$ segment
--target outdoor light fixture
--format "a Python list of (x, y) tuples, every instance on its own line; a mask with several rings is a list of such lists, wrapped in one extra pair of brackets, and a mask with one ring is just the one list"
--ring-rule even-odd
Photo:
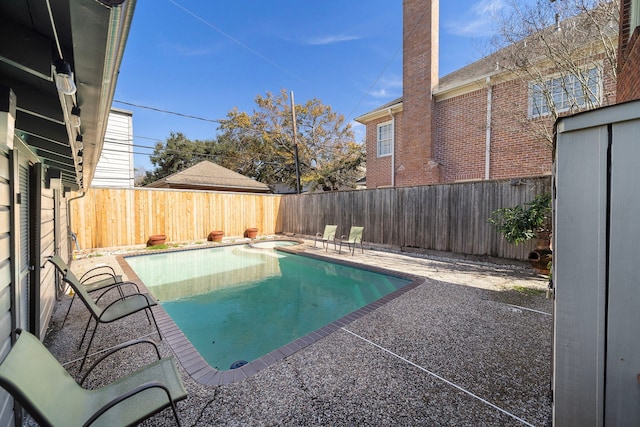
[(81, 148), (79, 151), (78, 149), (77, 155), (78, 157), (82, 157), (83, 155), (83, 151)]
[(76, 144), (75, 144), (78, 149), (82, 150), (83, 148), (83, 138), (82, 134), (78, 133), (76, 137)]
[(71, 95), (75, 94), (77, 89), (74, 80), (74, 75), (69, 64), (62, 60), (57, 60), (55, 63), (55, 81), (58, 91), (66, 95)]
[(73, 106), (71, 112), (70, 121), (71, 119), (71, 125), (74, 127), (79, 128), (81, 125), (81, 120), (80, 118), (81, 110), (78, 106)]

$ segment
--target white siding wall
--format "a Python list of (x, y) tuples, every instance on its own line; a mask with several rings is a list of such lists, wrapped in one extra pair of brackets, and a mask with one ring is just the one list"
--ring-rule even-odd
[[(56, 300), (56, 284), (54, 268), (52, 264), (47, 261), (47, 257), (54, 254), (56, 245), (56, 240), (55, 231), (56, 225), (55, 210), (55, 203), (58, 202), (54, 196), (55, 188), (47, 189), (43, 187), (41, 199), (41, 226), (40, 247), (41, 253), (38, 265), (45, 267), (40, 270), (40, 323), (41, 339), (44, 339), (55, 304)], [(64, 260), (68, 257), (66, 253), (60, 253)], [(58, 183), (61, 181), (53, 181)]]
[(109, 115), (103, 148), (91, 185), (93, 187), (101, 187), (134, 188), (134, 181), (133, 143), (132, 120), (132, 113), (124, 110), (112, 110)]
[[(13, 327), (11, 318), (12, 296), (11, 284), (12, 280), (12, 275), (10, 259), (11, 236), (10, 235), (11, 224), (10, 207), (11, 194), (10, 187), (10, 171), (8, 155), (3, 149), (0, 152), (0, 360), (3, 360), (6, 355), (9, 351), (11, 346), (10, 335)], [(0, 390), (0, 425), (6, 426), (13, 425), (13, 401), (4, 390)]]

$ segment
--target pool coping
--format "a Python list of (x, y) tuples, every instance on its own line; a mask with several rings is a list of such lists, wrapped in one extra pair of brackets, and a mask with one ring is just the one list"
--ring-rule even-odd
[[(224, 370), (218, 370), (210, 366), (208, 362), (204, 359), (160, 304), (156, 305), (152, 309), (163, 339), (167, 342), (181, 365), (190, 377), (195, 381), (204, 385), (222, 385), (242, 381), (275, 364), (289, 356), (315, 343), (334, 332), (386, 304), (425, 282), (424, 278), (414, 275), (361, 264), (351, 261), (326, 257), (305, 251), (304, 244), (294, 246), (283, 246), (275, 248), (276, 250), (320, 260), (333, 262), (338, 264), (409, 280), (410, 283), (332, 322), (258, 358), (236, 369)], [(117, 255), (116, 260), (128, 278), (140, 286), (143, 291), (148, 292), (147, 288), (124, 258), (158, 253), (166, 251), (155, 251), (149, 253), (130, 255)], [(246, 245), (247, 242), (239, 243), (222, 244), (219, 246)], [(197, 250), (206, 248), (189, 248), (181, 250)]]

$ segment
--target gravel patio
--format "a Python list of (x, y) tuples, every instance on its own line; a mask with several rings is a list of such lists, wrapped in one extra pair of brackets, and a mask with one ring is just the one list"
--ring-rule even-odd
[[(390, 251), (365, 249), (365, 253), (352, 255), (313, 247), (313, 241), (306, 240), (304, 249), (314, 255), (351, 261), (358, 264), (416, 275), (423, 280), (420, 285), (307, 347), (239, 382), (212, 386), (199, 384), (178, 364), (190, 397), (177, 404), (182, 426), (313, 425), (351, 426), (355, 425), (498, 426), (550, 426), (551, 410), (550, 389), (552, 326), (552, 302), (545, 298), (546, 278), (536, 274), (524, 264), (498, 264), (465, 259), (403, 254)], [(84, 350), (76, 349), (88, 315), (80, 303), (75, 303), (63, 329), (61, 325), (71, 298), (65, 295), (57, 304), (44, 343), (75, 377)], [(99, 328), (92, 349), (100, 350), (127, 340), (146, 336), (158, 342), (157, 334), (142, 312), (124, 320)], [(150, 355), (132, 351), (110, 361), (89, 382), (95, 387), (151, 360)], [(77, 276), (93, 266), (106, 263), (124, 273), (116, 258), (121, 252), (113, 250), (94, 256), (80, 256), (70, 265)], [(165, 410), (142, 424), (147, 426), (174, 425), (171, 410)], [(165, 356), (173, 353), (164, 339), (159, 347)]]

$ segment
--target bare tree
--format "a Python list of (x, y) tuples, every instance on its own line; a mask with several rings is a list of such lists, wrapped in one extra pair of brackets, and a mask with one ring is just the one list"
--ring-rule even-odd
[(494, 60), (498, 71), (505, 72), (528, 88), (529, 109), (523, 112), (521, 103), (517, 107), (515, 99), (513, 105), (505, 108), (512, 119), (510, 123), (553, 146), (553, 124), (559, 116), (599, 107), (614, 102), (615, 93), (619, 0), (538, 0), (531, 2), (509, 0), (510, 6), (495, 17), (498, 32), (491, 43), (495, 53), (489, 56)]

